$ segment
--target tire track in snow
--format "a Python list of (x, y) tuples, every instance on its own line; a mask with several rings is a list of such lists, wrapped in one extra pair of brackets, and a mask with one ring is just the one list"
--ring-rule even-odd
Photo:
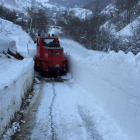
[(56, 133), (55, 126), (56, 128), (54, 121), (53, 111), (53, 107), (55, 100), (56, 96), (55, 87), (54, 81), (52, 84), (53, 92), (53, 97), (50, 108), (50, 112), (51, 122), (51, 128), (52, 140), (58, 140)]
[(99, 134), (96, 129), (96, 126), (94, 122), (93, 121), (93, 120), (89, 114), (87, 110), (86, 112), (86, 109), (82, 108), (84, 107), (78, 106), (78, 111), (83, 121), (88, 133), (89, 133), (92, 140), (102, 140), (102, 138)]

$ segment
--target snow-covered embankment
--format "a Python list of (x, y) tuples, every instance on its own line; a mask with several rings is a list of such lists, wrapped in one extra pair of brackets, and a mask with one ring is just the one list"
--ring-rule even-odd
[[(14, 118), (14, 114), (20, 109), (22, 103), (22, 99), (25, 98), (25, 97), (27, 93), (32, 87), (34, 76), (34, 66), (33, 68), (34, 63), (33, 59), (28, 55), (27, 47), (27, 43), (34, 48), (33, 43), (28, 34), (24, 31), (23, 31), (21, 27), (16, 25), (11, 22), (4, 20), (0, 19), (2, 21), (0, 25), (0, 27), (5, 27), (0, 34), (0, 85), (0, 136), (2, 135), (5, 129), (9, 124), (12, 118), (13, 119)], [(16, 51), (20, 53), (23, 56), (28, 56), (22, 60), (18, 60), (16, 59), (12, 56), (8, 54), (7, 55), (8, 50), (16, 54)], [(4, 25), (6, 26), (1, 26)]]
[(61, 43), (64, 48), (66, 52), (69, 52), (70, 58), (70, 64), (72, 76), (75, 81), (83, 86), (89, 93), (93, 94), (95, 98), (99, 103), (104, 110), (109, 114), (111, 118), (115, 120), (123, 132), (125, 134), (132, 140), (139, 140), (140, 134), (139, 132), (140, 128), (140, 85), (140, 52), (136, 57), (131, 53), (125, 54), (121, 51), (118, 53), (111, 52), (107, 54), (108, 53), (103, 53), (99, 52), (89, 51), (83, 48), (78, 44), (72, 41), (62, 39)]
[(1, 59), (0, 64), (0, 65), (4, 67), (4, 69), (1, 68), (0, 71), (1, 75), (0, 88), (0, 126), (0, 135), (2, 134), (5, 129), (6, 125), (7, 127), (10, 121), (14, 116), (15, 112), (16, 112), (19, 110), (23, 99), (27, 93), (27, 91), (31, 89), (33, 82), (34, 73), (33, 64), (33, 60), (28, 58), (21, 61), (17, 60), (15, 60)]
[(1, 76), (0, 77), (1, 78), (0, 85), (0, 120), (0, 136), (2, 135), (7, 125), (8, 126), (10, 122), (10, 120), (14, 118), (14, 114), (20, 109), (22, 103), (22, 99), (24, 99), (28, 92), (28, 90), (31, 90), (33, 82), (34, 77), (33, 60), (28, 58), (21, 61), (17, 60), (13, 60), (5, 59), (5, 58), (0, 60), (0, 64), (3, 68), (0, 69)]

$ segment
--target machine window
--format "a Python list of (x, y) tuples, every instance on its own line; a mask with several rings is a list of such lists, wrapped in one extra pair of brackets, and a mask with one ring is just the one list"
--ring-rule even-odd
[(55, 52), (55, 55), (59, 56), (61, 54), (59, 52)]
[(43, 38), (42, 43), (47, 44), (52, 43), (56, 40), (52, 39), (44, 39)]

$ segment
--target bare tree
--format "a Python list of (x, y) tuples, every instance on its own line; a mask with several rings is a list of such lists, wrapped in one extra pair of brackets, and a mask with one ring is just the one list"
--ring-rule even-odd
[(46, 33), (48, 24), (48, 20), (47, 13), (46, 14), (47, 9), (46, 8), (42, 6), (43, 7), (39, 7), (35, 6), (37, 5), (35, 1), (36, 0), (32, 0), (32, 3), (31, 8), (29, 8), (27, 9), (29, 17), (29, 21), (28, 23), (29, 29), (28, 31), (31, 37), (34, 38), (36, 33), (40, 33), (42, 34)]

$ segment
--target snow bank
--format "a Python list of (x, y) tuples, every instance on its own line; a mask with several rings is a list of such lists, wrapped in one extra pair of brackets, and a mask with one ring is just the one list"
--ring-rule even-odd
[(21, 26), (16, 25), (9, 21), (5, 20), (4, 20), (0, 18), (0, 29), (3, 28), (2, 31), (2, 33), (0, 35), (0, 40), (3, 40), (2, 43), (3, 41), (2, 46), (5, 42), (9, 42), (8, 43), (9, 45), (5, 44), (6, 47), (8, 47), (10, 45), (13, 45), (13, 42), (12, 44), (10, 43), (15, 41), (16, 43), (17, 51), (22, 55), (25, 57), (27, 57), (29, 52), (29, 50), (34, 51), (35, 51), (36, 48), (34, 43), (30, 36), (24, 31), (23, 30), (21, 27)]
[[(22, 100), (27, 92), (28, 89), (30, 89), (33, 83), (34, 73), (34, 64), (33, 59), (29, 58), (27, 58), (21, 61), (17, 60), (13, 57), (8, 54), (4, 55), (3, 52), (7, 53), (8, 50), (16, 52), (16, 51), (20, 53), (21, 55), (25, 57), (29, 57), (29, 50), (35, 50), (35, 46), (33, 41), (25, 31), (23, 31), (21, 27), (16, 25), (11, 22), (4, 20), (0, 18), (0, 32), (1, 30), (0, 37), (0, 80), (0, 130), (0, 136), (8, 125), (10, 121), (14, 116), (15, 112), (19, 110), (22, 102)], [(7, 58), (9, 57), (10, 59)]]
[(0, 82), (0, 135), (4, 132), (6, 125), (7, 127), (10, 121), (14, 116), (15, 112), (19, 110), (22, 102), (22, 100), (27, 92), (31, 87), (33, 83), (34, 72), (33, 65), (33, 60), (29, 58), (24, 59), (23, 61), (15, 60), (14, 58), (12, 59), (7, 59), (5, 55), (1, 54), (0, 57), (0, 67), (1, 65), (0, 71), (1, 75), (0, 76), (1, 81)]
[(89, 93), (93, 94), (95, 98), (109, 115), (114, 119), (121, 129), (123, 133), (128, 135), (131, 140), (139, 140), (140, 135), (139, 131), (140, 131), (140, 82), (140, 52), (136, 57), (131, 53), (125, 54), (121, 51), (118, 53), (112, 52), (108, 53), (104, 53), (92, 51), (87, 50), (78, 44), (70, 40), (62, 39), (61, 44), (66, 52), (69, 52), (70, 60), (70, 65), (72, 76), (76, 82), (81, 84)]
[(12, 49), (16, 49), (15, 44), (16, 44), (15, 41), (7, 37), (5, 34), (1, 33), (0, 34), (0, 53), (4, 52), (7, 53), (8, 49), (11, 50)]

